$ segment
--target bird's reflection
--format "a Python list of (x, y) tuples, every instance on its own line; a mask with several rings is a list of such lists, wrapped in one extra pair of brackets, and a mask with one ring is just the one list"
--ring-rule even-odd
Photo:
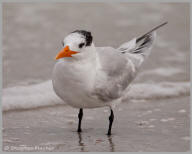
[(112, 139), (112, 136), (107, 136), (109, 143), (110, 152), (114, 152), (115, 150), (115, 146)]
[[(82, 134), (78, 132), (77, 131), (78, 137), (79, 139), (78, 144), (80, 148), (81, 152), (85, 152), (86, 151), (85, 148), (85, 144), (83, 142), (82, 138)], [(113, 143), (112, 136), (107, 136), (107, 139), (109, 143), (109, 151), (111, 152), (115, 152), (115, 144)]]
[(83, 142), (82, 141), (82, 136), (80, 132), (76, 132), (78, 133), (79, 141), (80, 142), (78, 142), (80, 147), (82, 148), (80, 148), (82, 153), (83, 152), (85, 151), (84, 147), (85, 147)]

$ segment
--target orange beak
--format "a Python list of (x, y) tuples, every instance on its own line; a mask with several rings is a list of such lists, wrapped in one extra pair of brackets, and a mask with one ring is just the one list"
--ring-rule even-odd
[(61, 58), (68, 57), (72, 57), (73, 54), (76, 54), (80, 52), (72, 51), (68, 48), (70, 47), (68, 46), (67, 46), (61, 50), (56, 56), (55, 59), (57, 60)]

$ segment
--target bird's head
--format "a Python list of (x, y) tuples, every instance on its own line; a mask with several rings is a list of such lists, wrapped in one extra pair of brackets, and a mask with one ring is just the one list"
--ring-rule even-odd
[(93, 40), (91, 33), (92, 32), (90, 32), (83, 30), (77, 30), (72, 32), (67, 36), (66, 36), (62, 42), (63, 47), (61, 51), (56, 55), (55, 59), (58, 59), (67, 57), (71, 57), (76, 54), (77, 55), (85, 52), (93, 46), (92, 40)]

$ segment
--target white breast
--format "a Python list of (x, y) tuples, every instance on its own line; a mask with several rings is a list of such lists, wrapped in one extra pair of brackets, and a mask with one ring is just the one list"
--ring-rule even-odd
[(81, 108), (90, 108), (104, 106), (104, 104), (98, 101), (98, 99), (92, 95), (92, 90), (94, 86), (95, 78), (95, 73), (96, 73), (94, 60), (93, 62), (80, 61), (76, 62), (71, 60), (71, 58), (67, 59), (66, 57), (64, 60), (62, 59), (56, 63), (53, 72), (52, 81), (53, 79), (53, 87), (57, 95), (62, 99), (68, 104), (74, 107)]

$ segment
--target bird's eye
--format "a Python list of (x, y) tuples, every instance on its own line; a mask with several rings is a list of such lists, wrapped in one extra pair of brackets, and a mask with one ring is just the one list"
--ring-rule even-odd
[(84, 43), (80, 43), (79, 46), (79, 48), (81, 48), (86, 44)]
[(63, 41), (61, 42), (63, 47), (64, 47), (64, 42)]

